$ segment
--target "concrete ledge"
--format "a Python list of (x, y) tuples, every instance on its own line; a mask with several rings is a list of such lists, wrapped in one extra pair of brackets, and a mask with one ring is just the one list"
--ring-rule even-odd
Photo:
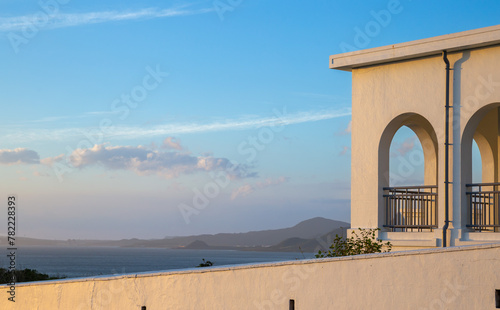
[(389, 241), (395, 247), (436, 247), (437, 245), (437, 239), (433, 239), (431, 240), (386, 240)]
[(461, 241), (478, 241), (483, 243), (488, 241), (493, 242), (500, 242), (500, 232), (463, 232), (462, 235)]
[(334, 55), (330, 55), (330, 68), (347, 71), (353, 71), (351, 69), (372, 65), (398, 61), (441, 54), (444, 49), (450, 52), (470, 49), (500, 44), (500, 25), (487, 27), (419, 40), (398, 44), (369, 49)]
[(436, 232), (380, 232), (378, 237), (385, 242), (388, 241), (396, 248), (405, 248), (420, 247), (427, 248), (434, 247), (438, 246), (438, 238), (436, 238)]

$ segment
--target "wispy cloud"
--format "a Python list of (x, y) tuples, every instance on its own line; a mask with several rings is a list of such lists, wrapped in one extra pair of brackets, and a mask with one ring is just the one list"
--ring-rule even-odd
[(87, 112), (82, 116), (93, 116), (110, 115), (115, 115), (119, 113), (116, 111), (90, 111), (92, 112)]
[[(108, 11), (80, 13), (59, 13), (48, 16), (48, 20), (44, 24), (44, 28), (51, 29), (77, 26), (110, 22), (130, 20), (149, 19), (201, 14), (211, 12), (213, 8), (206, 8), (194, 10), (190, 10), (181, 8), (160, 9), (156, 8), (147, 8), (135, 11)], [(21, 31), (31, 26), (40, 24), (40, 14), (30, 14), (26, 15), (0, 18), (0, 32)]]
[(350, 102), (350, 97), (347, 98), (343, 96), (334, 95), (330, 94), (315, 93), (309, 92), (292, 92), (293, 95), (295, 95), (307, 98), (315, 99), (319, 99), (328, 101), (343, 102)]
[(263, 181), (257, 182), (256, 183), (252, 185), (250, 184), (246, 184), (236, 189), (232, 192), (231, 199), (232, 200), (236, 199), (238, 197), (244, 197), (252, 193), (257, 190), (266, 188), (272, 186), (278, 185), (286, 182), (290, 179), (282, 176), (277, 179), (274, 179), (268, 178)]
[(86, 112), (82, 114), (78, 115), (70, 115), (52, 116), (48, 116), (32, 120), (26, 120), (21, 123), (50, 123), (64, 120), (68, 120), (72, 121), (80, 119), (88, 118), (92, 117), (101, 116), (111, 115), (115, 115), (119, 112), (113, 111), (93, 111), (89, 112)]
[[(287, 115), (286, 111), (277, 112), (275, 116), (255, 118), (230, 119), (225, 121), (210, 122), (206, 123), (178, 123), (147, 127), (137, 127), (115, 126), (106, 134), (106, 138), (124, 139), (147, 138), (161, 136), (172, 136), (182, 134), (190, 134), (223, 131), (245, 130), (271, 126), (284, 126), (333, 119), (351, 115), (351, 108), (346, 108), (338, 110), (332, 110), (305, 112), (299, 112)], [(29, 129), (25, 128), (20, 132), (15, 132), (6, 134), (1, 138), (5, 141), (30, 142), (28, 141), (58, 141), (75, 138), (82, 137), (82, 133), (89, 132), (89, 128), (41, 129)], [(98, 129), (92, 129), (93, 132)]]
[(169, 124), (157, 126), (150, 128), (124, 127), (117, 128), (111, 136), (119, 137), (136, 138), (150, 136), (175, 135), (180, 134), (200, 133), (221, 131), (240, 130), (252, 129), (256, 128), (278, 126), (283, 126), (331, 119), (351, 115), (351, 109), (341, 109), (343, 110), (308, 112), (301, 112), (293, 114), (284, 114), (268, 117), (249, 119), (228, 120), (224, 122), (216, 122), (204, 124), (191, 123), (187, 124)]

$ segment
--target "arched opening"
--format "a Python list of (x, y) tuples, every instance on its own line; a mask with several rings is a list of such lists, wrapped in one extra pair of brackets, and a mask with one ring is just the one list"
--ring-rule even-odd
[(416, 134), (408, 126), (402, 126), (393, 137), (390, 148), (389, 171), (389, 187), (422, 186), (425, 184), (424, 177), (425, 179), (424, 155), (422, 146)]
[[(392, 231), (414, 231), (431, 230), (437, 227), (437, 157), (438, 153), (437, 138), (432, 125), (423, 117), (414, 113), (408, 113), (396, 117), (386, 128), (382, 135), (379, 147), (379, 215), (383, 221), (382, 226)], [(399, 158), (399, 166), (397, 158), (399, 152)]]
[(481, 183), (482, 181), (482, 165), (481, 154), (478, 146), (476, 141), (474, 140), (473, 139), (472, 148), (472, 183)]
[[(500, 182), (499, 178), (500, 166), (499, 158), (500, 144), (500, 104), (491, 104), (478, 111), (469, 121), (464, 131), (462, 142), (462, 182), (465, 186), (462, 205), (463, 217), (466, 221), (466, 226), (475, 231), (487, 231), (500, 232)], [(474, 144), (478, 145), (476, 150)]]

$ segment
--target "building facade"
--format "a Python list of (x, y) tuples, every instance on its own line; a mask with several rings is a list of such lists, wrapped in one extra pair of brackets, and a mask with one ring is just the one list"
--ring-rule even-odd
[[(352, 72), (352, 149), (351, 228), (381, 228), (379, 238), (390, 241), (398, 249), (474, 244), (500, 241), (500, 182), (499, 178), (500, 122), (500, 25), (399, 44), (330, 56), (330, 68)], [(425, 170), (424, 184), (409, 184), (405, 186), (393, 186), (405, 176), (390, 170), (390, 145), (395, 134), (402, 126), (406, 126), (414, 132), (422, 145)], [(472, 183), (472, 152), (473, 140), (477, 143), (481, 155), (482, 179), (480, 183)]]

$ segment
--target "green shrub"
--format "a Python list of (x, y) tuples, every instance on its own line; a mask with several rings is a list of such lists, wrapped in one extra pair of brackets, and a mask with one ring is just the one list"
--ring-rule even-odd
[(195, 267), (208, 267), (213, 266), (213, 262), (209, 261), (205, 261), (205, 259), (202, 259), (203, 262), (197, 266)]
[[(338, 235), (337, 234), (332, 244), (327, 252), (318, 251), (318, 254), (315, 255), (316, 258), (335, 257), (348, 256), (352, 255), (390, 252), (392, 248), (392, 244), (389, 242), (383, 243), (383, 241), (376, 238), (376, 233), (381, 229), (363, 229), (359, 228), (359, 236), (357, 232), (353, 232), (350, 238), (344, 238)], [(385, 245), (386, 249), (382, 250)]]
[[(41, 273), (36, 270), (27, 268), (20, 270), (15, 270), (15, 282), (17, 283), (21, 282), (42, 281), (46, 280), (61, 279), (65, 277), (52, 277), (46, 274)], [(0, 268), (0, 284), (6, 284), (12, 282), (12, 272), (4, 268)]]

